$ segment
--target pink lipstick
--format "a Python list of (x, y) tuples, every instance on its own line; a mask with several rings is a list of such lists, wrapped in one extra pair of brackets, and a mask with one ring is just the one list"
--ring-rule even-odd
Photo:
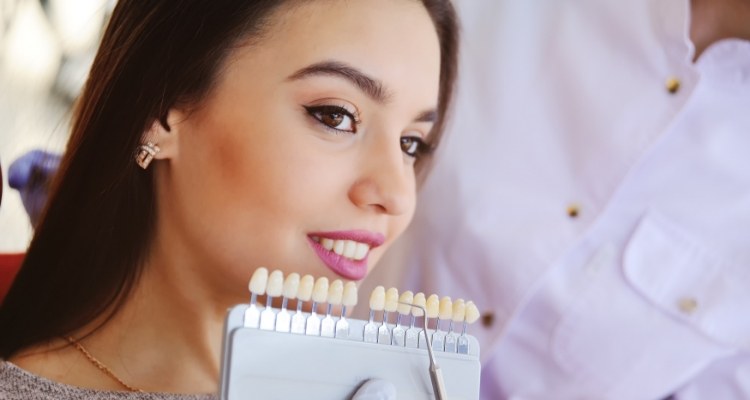
[[(363, 230), (346, 231), (312, 232), (308, 234), (308, 241), (315, 252), (326, 266), (338, 275), (346, 279), (355, 280), (360, 280), (364, 278), (368, 271), (368, 257), (371, 250), (383, 244), (385, 240), (384, 234)], [(331, 241), (340, 247), (343, 244), (335, 241), (349, 241), (356, 242), (360, 252), (358, 259), (343, 256), (335, 252), (333, 248), (329, 250), (323, 243), (326, 240)], [(361, 252), (367, 250), (363, 257)], [(332, 242), (328, 242), (329, 248)], [(367, 246), (365, 249), (361, 246)]]

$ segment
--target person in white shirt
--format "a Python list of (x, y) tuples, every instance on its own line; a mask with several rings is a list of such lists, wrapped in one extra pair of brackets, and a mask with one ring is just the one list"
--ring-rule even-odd
[(464, 31), (457, 105), (444, 146), (423, 189), (414, 223), (371, 283), (400, 277), (403, 287), (473, 300), (483, 311), (482, 324), (471, 332), (482, 342), (482, 399), (750, 399), (750, 2), (746, 0), (635, 0), (565, 1), (465, 0), (456, 2)]

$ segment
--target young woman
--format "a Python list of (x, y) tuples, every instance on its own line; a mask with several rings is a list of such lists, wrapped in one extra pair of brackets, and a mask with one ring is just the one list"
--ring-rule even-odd
[[(55, 394), (49, 398), (85, 398), (127, 390), (167, 393), (216, 393), (222, 325), (227, 307), (247, 300), (247, 281), (259, 265), (332, 278), (362, 279), (413, 217), (417, 184), (441, 135), (455, 73), (456, 31), (454, 12), (448, 0), (182, 1), (178, 2), (121, 0), (115, 8), (76, 111), (72, 132), (56, 186), (21, 269), (0, 311), (0, 399)], [(324, 239), (343, 242), (330, 250), (321, 244)], [(150, 398), (139, 394), (119, 394), (117, 398)], [(158, 398), (197, 398), (189, 395), (162, 395)]]

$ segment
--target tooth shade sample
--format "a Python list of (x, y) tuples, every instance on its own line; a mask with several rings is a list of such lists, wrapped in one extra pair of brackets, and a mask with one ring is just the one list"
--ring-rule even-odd
[(312, 297), (313, 301), (319, 303), (325, 302), (327, 300), (329, 283), (328, 278), (324, 277), (319, 277), (315, 282), (313, 290)]
[(413, 316), (418, 317), (423, 316), (425, 312), (421, 309), (426, 307), (426, 302), (424, 294), (420, 292), (415, 295), (414, 296), (412, 304), (416, 306), (422, 307), (423, 308), (413, 307), (411, 311)]
[(450, 297), (446, 296), (440, 300), (439, 307), (439, 313), (438, 318), (445, 320), (451, 319), (453, 314), (453, 310), (452, 301)]
[(475, 304), (471, 301), (470, 301), (465, 304), (465, 321), (470, 324), (474, 323), (480, 316), (480, 314)]
[(453, 314), (452, 318), (454, 322), (463, 322), (465, 319), (465, 304), (463, 299), (457, 299), (457, 300), (453, 302)]
[(344, 286), (342, 280), (336, 279), (331, 283), (329, 287), (328, 292), (327, 302), (332, 305), (338, 305), (342, 304)]
[(268, 282), (266, 291), (268, 296), (273, 297), (278, 297), (281, 295), (283, 288), (283, 283), (284, 279), (283, 274), (280, 270), (275, 270), (269, 275)]
[(409, 304), (413, 304), (414, 296), (411, 291), (404, 291), (399, 298), (399, 303), (397, 309), (399, 314), (406, 315), (410, 314), (410, 309), (412, 308)]
[(250, 292), (260, 295), (266, 294), (265, 293), (268, 280), (268, 272), (267, 268), (263, 267), (258, 267), (254, 272), (249, 283), (249, 288)]
[(371, 310), (375, 311), (379, 311), (384, 309), (385, 305), (385, 290), (383, 286), (377, 286), (371, 294), (369, 304)]
[(385, 294), (385, 299), (384, 310), (387, 312), (395, 312), (398, 307), (398, 296), (399, 296), (397, 288), (389, 288)]
[(432, 294), (427, 298), (426, 303), (426, 312), (428, 318), (437, 318), (439, 313), (439, 298), (436, 294)]
[(305, 302), (310, 300), (313, 291), (314, 285), (314, 278), (310, 275), (306, 275), (301, 278), (297, 295), (298, 299)]
[(300, 277), (298, 273), (291, 273), (285, 278), (283, 286), (283, 297), (290, 299), (294, 299), (297, 295), (300, 283)]
[(358, 290), (356, 284), (353, 282), (347, 282), (344, 287), (343, 296), (342, 302), (344, 306), (350, 307), (356, 305), (358, 300)]

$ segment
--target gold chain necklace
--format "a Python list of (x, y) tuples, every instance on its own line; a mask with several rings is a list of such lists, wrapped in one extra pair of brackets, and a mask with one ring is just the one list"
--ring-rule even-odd
[(104, 373), (116, 381), (125, 388), (129, 391), (134, 392), (139, 392), (144, 393), (144, 391), (140, 389), (134, 387), (127, 384), (118, 377), (106, 366), (92, 355), (76, 340), (71, 337), (66, 337), (67, 341), (72, 345), (80, 352), (95, 366)]

